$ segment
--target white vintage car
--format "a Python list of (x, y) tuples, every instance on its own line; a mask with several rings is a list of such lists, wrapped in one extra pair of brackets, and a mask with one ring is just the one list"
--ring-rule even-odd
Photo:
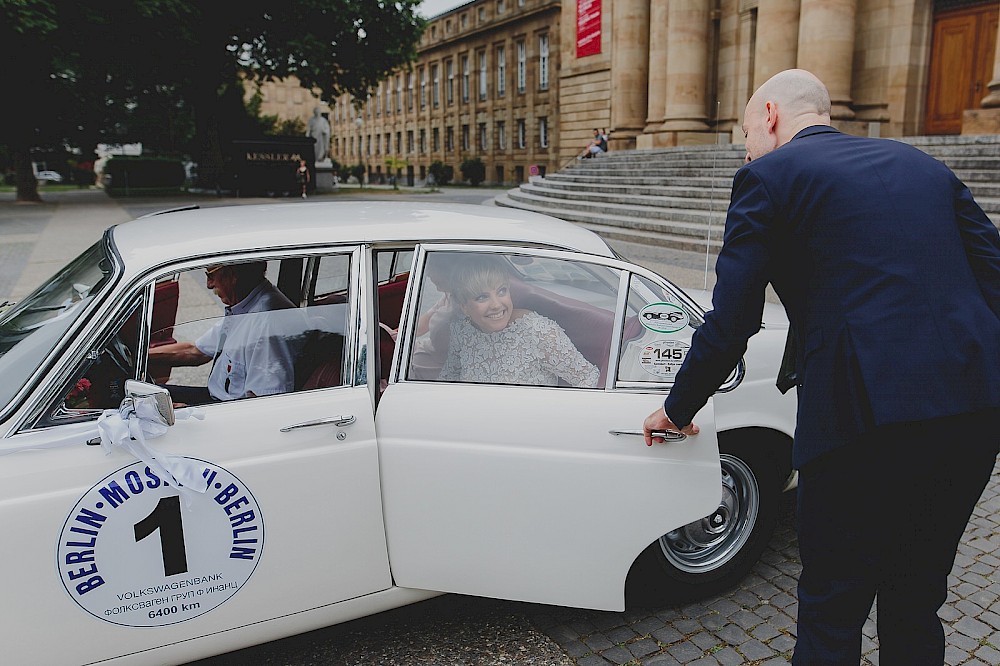
[[(0, 314), (0, 568), (6, 573), (0, 627), (6, 664), (181, 663), (379, 612), (447, 592), (607, 610), (624, 609), (627, 590), (659, 590), (663, 602), (736, 584), (757, 560), (773, 529), (780, 491), (789, 485), (794, 400), (773, 388), (786, 330), (781, 314), (754, 337), (744, 363), (698, 416), (701, 434), (646, 448), (640, 424), (667, 393), (705, 311), (666, 279), (619, 258), (600, 237), (573, 224), (526, 212), (477, 206), (376, 203), (303, 203), (165, 212), (117, 226), (24, 300)], [(581, 373), (569, 373), (548, 357), (546, 335), (519, 334), (506, 341), (509, 364), (468, 352), (458, 330), (477, 321), (466, 305), (498, 296), (507, 305), (486, 313), (499, 328), (534, 312), (536, 325), (556, 336)], [(267, 285), (287, 306), (259, 311), (218, 300), (219, 268), (264, 264)], [(457, 269), (500, 265), (504, 284), (458, 300)], [(156, 350), (200, 349), (188, 364), (161, 363)], [(233, 397), (232, 386), (255, 387)], [(206, 399), (179, 396), (191, 389)], [(534, 363), (534, 375), (516, 369)]]

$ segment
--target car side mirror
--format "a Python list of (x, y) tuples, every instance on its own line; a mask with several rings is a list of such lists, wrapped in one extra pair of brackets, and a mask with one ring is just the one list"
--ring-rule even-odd
[(168, 390), (158, 385), (134, 380), (126, 380), (125, 385), (126, 400), (138, 401), (143, 398), (143, 402), (154, 406), (159, 420), (163, 425), (172, 426), (175, 422), (175, 417), (172, 399)]

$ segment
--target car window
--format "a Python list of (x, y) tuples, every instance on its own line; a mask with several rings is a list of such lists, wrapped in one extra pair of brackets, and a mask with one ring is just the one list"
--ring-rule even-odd
[(600, 265), (523, 253), (512, 254), (441, 251), (432, 251), (427, 253), (423, 276), (417, 295), (417, 317), (405, 377), (414, 380), (591, 388), (602, 386), (612, 339), (619, 278), (618, 271)]
[[(0, 411), (8, 405), (18, 390), (39, 367), (49, 359), (53, 351), (65, 338), (65, 334), (88, 310), (101, 293), (111, 287), (113, 261), (106, 253), (105, 243), (100, 242), (95, 244), (23, 300), (7, 310), (0, 312), (0, 375), (5, 379), (0, 384)], [(16, 347), (17, 353), (8, 353)]]
[[(340, 254), (329, 256), (236, 264), (210, 264), (174, 274), (156, 285), (146, 374), (155, 383), (166, 386), (177, 404), (202, 404), (266, 396), (342, 385), (349, 302), (350, 255)], [(283, 290), (277, 287), (279, 273)]]
[(409, 281), (414, 252), (412, 248), (397, 248), (380, 250), (373, 253), (374, 271), (376, 278), (374, 299), (377, 316), (379, 341), (375, 365), (379, 373), (379, 388), (383, 391), (387, 384), (402, 314), (403, 302)]
[(125, 396), (124, 386), (126, 380), (135, 377), (141, 302), (137, 301), (135, 305), (128, 308), (124, 322), (116, 326), (96, 345), (88, 349), (67, 383), (59, 394), (56, 401), (39, 422), (40, 427), (96, 418), (102, 410), (117, 408)]
[[(167, 275), (154, 284), (152, 313), (147, 331), (148, 348), (142, 365), (138, 364), (142, 306), (139, 300), (127, 310), (127, 316), (90, 349), (39, 424), (43, 426), (96, 418), (101, 410), (117, 408), (124, 397), (124, 380), (136, 377), (167, 387), (178, 405), (194, 405), (340, 386), (345, 383), (345, 340), (348, 331), (350, 254), (279, 260), (262, 263), (264, 281), (245, 300), (232, 307), (226, 306), (207, 274), (219, 265), (211, 264)], [(289, 291), (302, 295), (300, 308), (273, 285), (270, 277), (280, 272)]]
[(345, 295), (348, 290), (350, 275), (350, 261), (344, 261), (342, 256), (335, 257), (319, 257), (314, 260), (315, 268), (315, 284), (313, 292), (315, 298), (321, 300), (338, 294)]
[(624, 383), (672, 383), (687, 354), (694, 331), (701, 322), (701, 316), (669, 290), (641, 276), (633, 274), (630, 278), (626, 307), (617, 379)]

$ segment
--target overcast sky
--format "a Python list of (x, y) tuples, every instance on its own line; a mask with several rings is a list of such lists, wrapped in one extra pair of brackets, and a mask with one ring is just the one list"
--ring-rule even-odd
[(423, 0), (420, 6), (419, 13), (426, 18), (430, 18), (470, 1), (471, 0)]

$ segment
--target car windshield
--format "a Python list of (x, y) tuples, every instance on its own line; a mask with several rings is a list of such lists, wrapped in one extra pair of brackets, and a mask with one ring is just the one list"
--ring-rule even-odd
[(0, 315), (0, 375), (5, 379), (0, 385), (0, 409), (5, 408), (31, 376), (52, 353), (68, 331), (109, 281), (113, 264), (99, 241), (62, 269), (53, 277), (21, 301)]

